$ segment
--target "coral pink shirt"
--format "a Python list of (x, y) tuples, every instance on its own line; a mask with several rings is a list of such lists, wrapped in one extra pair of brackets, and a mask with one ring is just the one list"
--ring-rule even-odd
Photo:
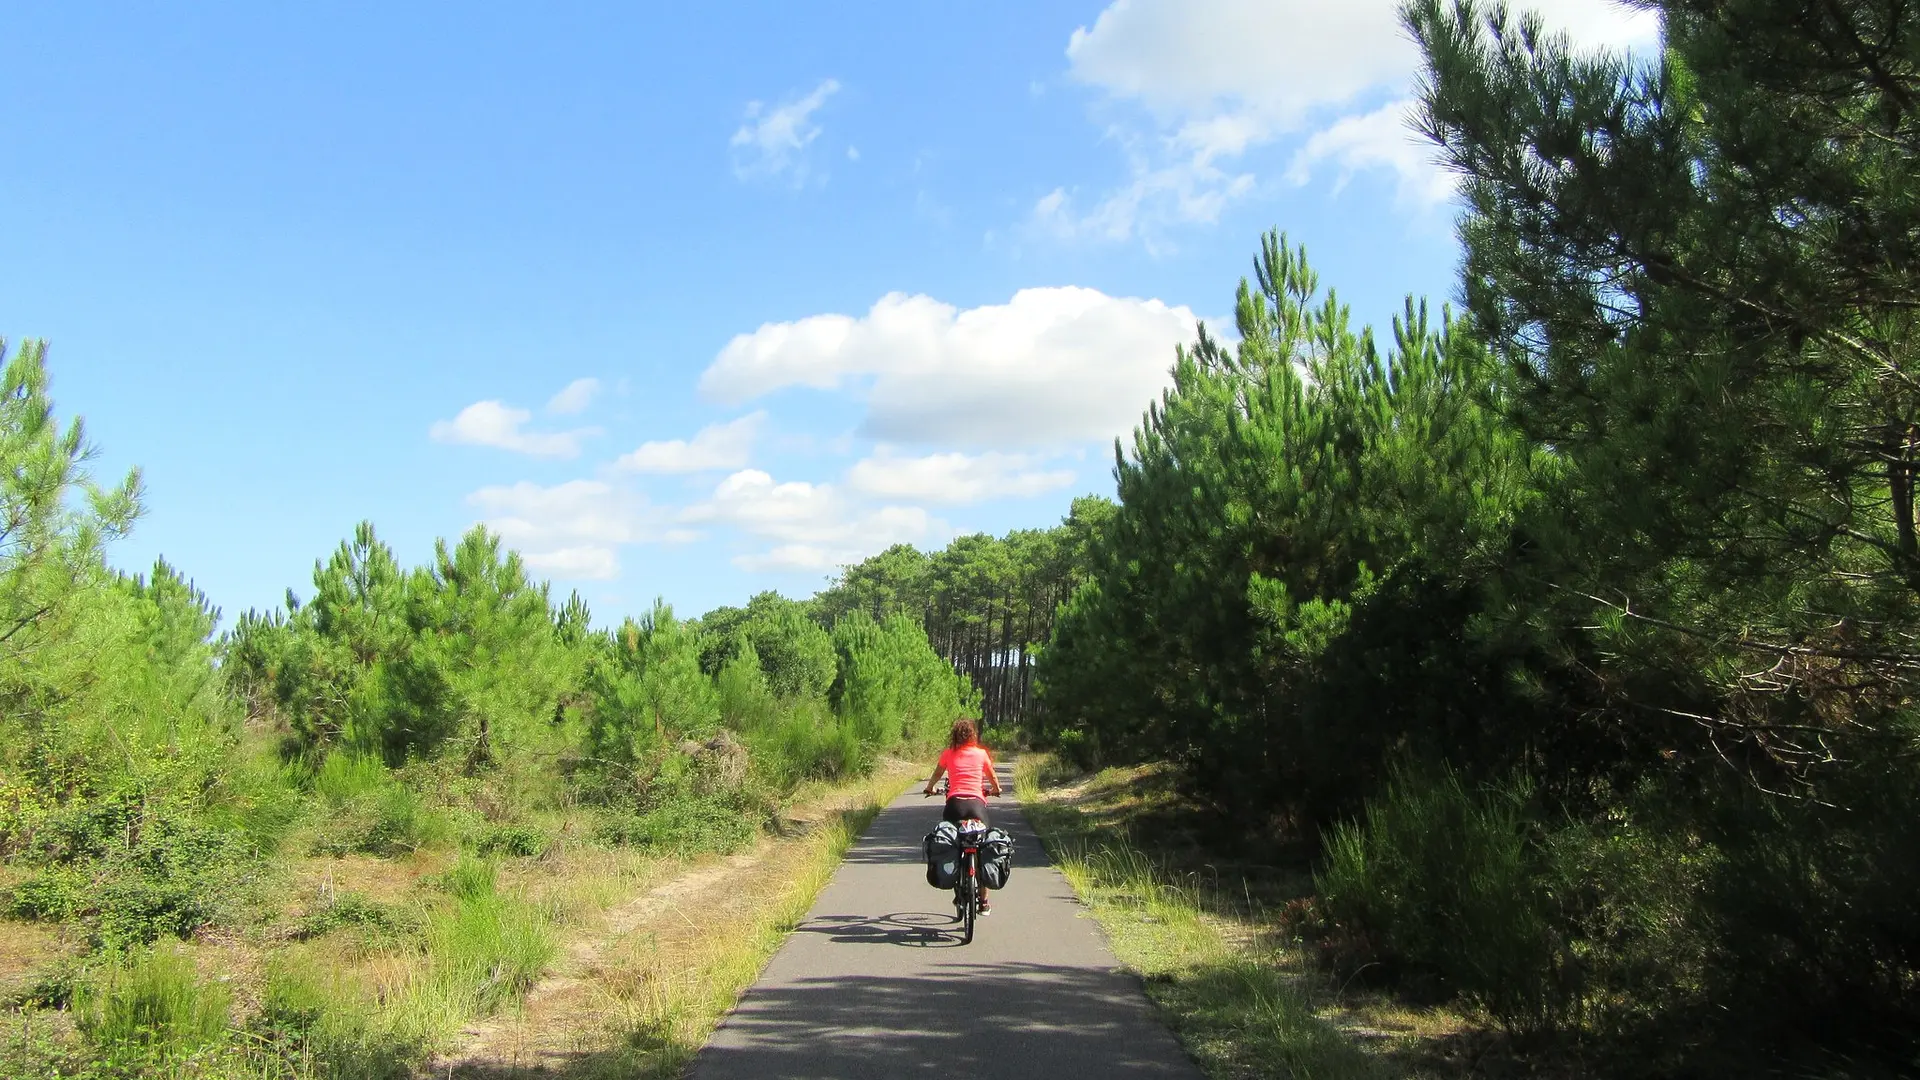
[(988, 752), (976, 743), (958, 748), (949, 748), (942, 752), (938, 765), (948, 774), (948, 797), (984, 799), (985, 774), (991, 762)]

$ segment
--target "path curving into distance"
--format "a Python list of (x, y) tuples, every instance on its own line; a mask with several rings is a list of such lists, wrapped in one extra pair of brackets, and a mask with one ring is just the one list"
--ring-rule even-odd
[(1135, 976), (1121, 969), (1095, 922), (1080, 905), (1011, 798), (990, 800), (992, 819), (1016, 838), (1016, 857), (1009, 888), (993, 896), (993, 915), (980, 921), (973, 944), (961, 947), (949, 894), (925, 883), (919, 842), (940, 815), (940, 801), (921, 797), (917, 786), (882, 810), (818, 898), (806, 921), (791, 935), (701, 1052), (688, 1075), (694, 1080), (860, 1080), (907, 1075), (980, 1076), (1008, 1080), (1111, 1080), (1128, 1077), (1197, 1080), (1202, 1076), (1152, 1010)]

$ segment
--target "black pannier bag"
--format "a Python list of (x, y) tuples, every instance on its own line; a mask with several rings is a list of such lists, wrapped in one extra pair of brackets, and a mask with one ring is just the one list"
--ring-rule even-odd
[(1011, 836), (1000, 828), (989, 829), (980, 844), (978, 855), (980, 880), (987, 889), (996, 890), (1004, 888), (1010, 875), (1014, 845)]
[(960, 842), (958, 830), (952, 822), (941, 821), (924, 839), (923, 846), (928, 884), (936, 888), (945, 890), (954, 888), (960, 871)]

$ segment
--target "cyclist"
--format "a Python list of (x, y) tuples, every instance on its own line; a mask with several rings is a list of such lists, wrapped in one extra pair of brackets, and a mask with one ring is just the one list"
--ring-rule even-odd
[[(942, 819), (957, 824), (964, 819), (975, 818), (985, 823), (988, 819), (985, 796), (999, 796), (1002, 790), (987, 749), (979, 745), (977, 728), (972, 720), (964, 718), (955, 721), (950, 732), (949, 747), (943, 751), (922, 793), (930, 797), (943, 774), (948, 777), (948, 793)], [(979, 915), (988, 915), (987, 891), (982, 885), (980, 892)]]

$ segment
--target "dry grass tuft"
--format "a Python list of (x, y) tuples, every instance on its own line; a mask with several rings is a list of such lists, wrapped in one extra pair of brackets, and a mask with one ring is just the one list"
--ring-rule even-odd
[(56, 926), (45, 923), (0, 918), (0, 999), (8, 1000), (15, 999), (30, 989), (41, 971), (63, 958), (77, 954), (80, 950), (79, 943), (72, 941)]

